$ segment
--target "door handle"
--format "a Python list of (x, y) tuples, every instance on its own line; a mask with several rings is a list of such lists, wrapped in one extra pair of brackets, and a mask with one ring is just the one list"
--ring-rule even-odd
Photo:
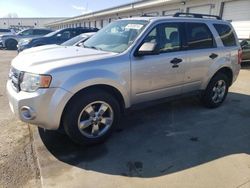
[(209, 58), (214, 59), (218, 57), (218, 54), (212, 53), (209, 57)]
[(178, 64), (182, 62), (184, 60), (177, 58), (175, 58), (171, 60), (170, 63), (173, 64)]

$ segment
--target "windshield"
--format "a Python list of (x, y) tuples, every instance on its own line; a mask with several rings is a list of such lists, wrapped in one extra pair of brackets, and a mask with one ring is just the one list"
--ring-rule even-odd
[(134, 41), (137, 37), (142, 31), (148, 23), (148, 21), (142, 20), (120, 20), (111, 23), (104, 28), (98, 32), (92, 37), (85, 42), (84, 41), (84, 46), (88, 48), (92, 48), (100, 50), (113, 52), (120, 53), (126, 50)]
[(67, 46), (71, 46), (84, 39), (88, 37), (84, 35), (79, 35), (71, 39), (66, 41), (67, 42), (65, 42), (60, 45)]

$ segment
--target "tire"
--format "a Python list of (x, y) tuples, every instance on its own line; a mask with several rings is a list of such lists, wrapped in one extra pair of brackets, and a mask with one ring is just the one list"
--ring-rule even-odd
[[(63, 114), (62, 123), (65, 131), (68, 136), (76, 143), (82, 145), (92, 145), (100, 143), (106, 140), (110, 135), (115, 126), (118, 124), (120, 117), (120, 107), (118, 101), (110, 94), (102, 90), (98, 89), (92, 89), (76, 94), (70, 101), (65, 110)], [(98, 116), (98, 112), (100, 112), (100, 116)]]
[(17, 50), (17, 41), (13, 39), (10, 39), (6, 41), (6, 46), (7, 50)]
[(221, 73), (217, 73), (210, 81), (205, 91), (202, 96), (202, 101), (205, 106), (209, 108), (215, 108), (220, 106), (224, 101), (228, 93), (229, 84), (229, 80), (227, 76), (225, 74)]

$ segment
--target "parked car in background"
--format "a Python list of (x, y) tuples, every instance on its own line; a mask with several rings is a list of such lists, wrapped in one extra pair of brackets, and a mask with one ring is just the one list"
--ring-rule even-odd
[(242, 55), (242, 62), (250, 62), (250, 39), (240, 39), (240, 46), (241, 44), (243, 54)]
[(13, 32), (9, 29), (0, 29), (0, 35), (7, 34), (9, 34)]
[(82, 33), (95, 32), (99, 30), (96, 28), (87, 28), (79, 27), (77, 28), (67, 28), (58, 30), (48, 34), (42, 37), (27, 39), (21, 40), (18, 44), (18, 52), (22, 51), (25, 49), (50, 44), (61, 44), (66, 41)]
[(86, 40), (93, 36), (96, 32), (90, 32), (88, 33), (84, 33), (77, 36), (61, 44), (61, 45), (66, 46), (79, 46), (83, 44)]
[(48, 29), (28, 29), (21, 31), (17, 33), (13, 33), (5, 34), (0, 36), (0, 46), (9, 50), (13, 50), (17, 49), (17, 45), (20, 40), (26, 38), (32, 38), (45, 35), (52, 32), (52, 30)]
[(197, 95), (206, 107), (211, 108), (219, 107), (225, 100), (230, 86), (235, 82), (240, 70), (241, 56), (242, 51), (235, 32), (231, 24), (215, 16), (211, 20), (209, 15), (194, 14), (194, 18), (182, 16), (183, 12), (172, 17), (144, 17), (121, 19), (111, 23), (84, 42), (83, 48), (72, 46), (62, 46), (45, 50), (29, 49), (19, 54), (12, 62), (7, 85), (7, 92), (11, 109), (22, 121), (37, 125), (43, 128), (52, 130), (63, 129), (72, 140), (80, 144), (86, 145), (100, 143), (107, 138), (118, 123), (121, 114), (126, 109), (139, 103), (192, 93)]

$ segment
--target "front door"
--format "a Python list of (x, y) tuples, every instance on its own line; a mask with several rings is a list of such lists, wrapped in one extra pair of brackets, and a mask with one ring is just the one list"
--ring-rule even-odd
[(132, 103), (142, 102), (180, 94), (185, 72), (184, 66), (186, 59), (185, 52), (182, 51), (182, 23), (165, 23), (158, 25), (150, 31), (143, 41), (141, 45), (146, 42), (156, 43), (157, 49), (159, 53), (152, 55), (146, 55), (139, 57), (131, 56), (132, 88)]

